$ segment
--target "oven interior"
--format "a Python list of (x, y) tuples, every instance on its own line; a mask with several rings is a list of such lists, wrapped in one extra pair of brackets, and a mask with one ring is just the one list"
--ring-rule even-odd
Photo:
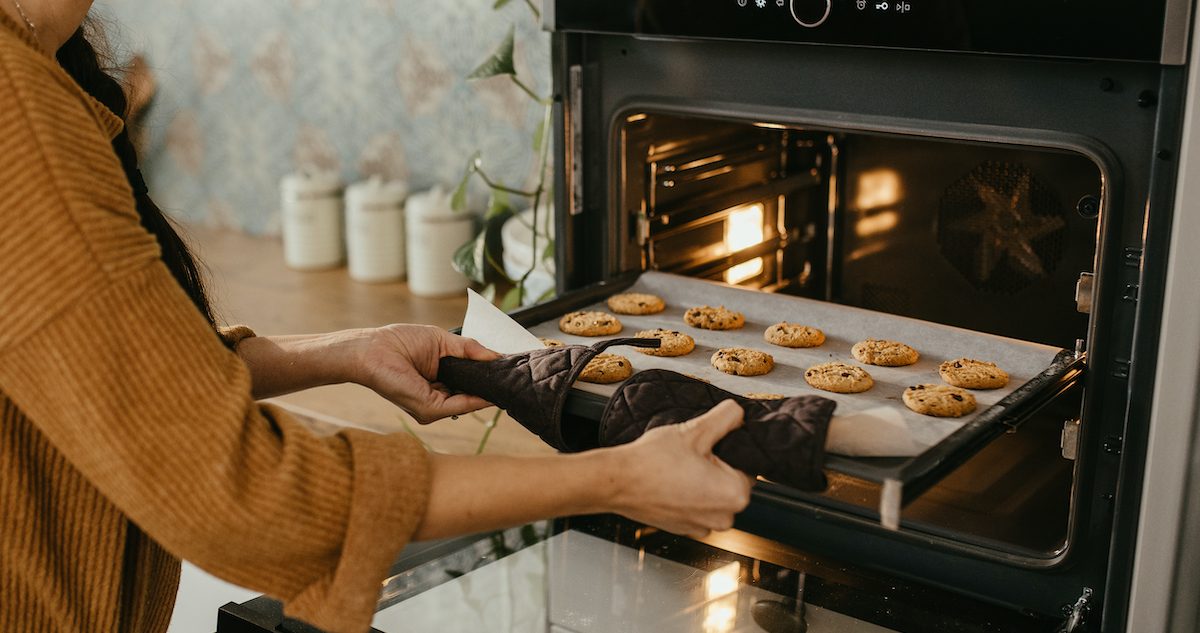
[[(624, 213), (626, 267), (662, 271), (834, 302), (1075, 350), (1088, 336), (1089, 279), (1094, 269), (1105, 180), (1098, 162), (1078, 151), (998, 142), (805, 127), (768, 121), (738, 121), (656, 112), (626, 114), (618, 127), (618, 197)], [(1059, 444), (1065, 422), (1080, 418), (1082, 385), (1071, 387), (981, 451), (905, 508), (903, 527), (1043, 562), (1061, 557), (1067, 548), (1075, 468)], [(880, 485), (836, 474), (817, 503), (868, 516), (879, 506)]]

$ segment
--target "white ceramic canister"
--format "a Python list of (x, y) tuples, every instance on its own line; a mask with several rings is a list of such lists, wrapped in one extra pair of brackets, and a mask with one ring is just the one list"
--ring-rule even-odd
[(344, 257), (341, 187), (340, 179), (336, 173), (320, 171), (306, 171), (285, 176), (281, 183), (282, 223), (285, 261), (289, 267), (300, 270), (314, 270), (334, 267), (340, 264)]
[(349, 271), (351, 278), (365, 282), (381, 282), (398, 280), (404, 276), (406, 268), (404, 226), (405, 222), (403, 204), (407, 191), (405, 183), (398, 181), (385, 182), (377, 176), (369, 180), (351, 185), (346, 192), (346, 225)]
[(455, 212), (451, 206), (451, 196), (439, 185), (428, 191), (411, 195), (406, 202), (408, 283), (410, 291), (415, 295), (425, 297), (441, 297), (463, 293), (468, 286), (468, 280), (452, 267), (452, 257), (456, 250), (474, 237), (475, 229), (473, 216), (467, 213)]

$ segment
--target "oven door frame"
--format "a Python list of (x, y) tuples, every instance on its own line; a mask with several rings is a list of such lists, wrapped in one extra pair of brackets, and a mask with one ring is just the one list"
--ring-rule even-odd
[[(1123, 622), (1140, 490), (1148, 410), (1128, 393), (1152, 388), (1166, 244), (1170, 229), (1169, 209), (1173, 199), (1184, 68), (1124, 62), (1079, 61), (742, 42), (691, 41), (588, 33), (553, 33), (556, 141), (557, 259), (560, 291), (616, 280), (634, 271), (613, 236), (631, 234), (626, 214), (617, 207), (620, 185), (613, 154), (618, 114), (640, 104), (672, 105), (675, 111), (711, 114), (713, 104), (755, 119), (836, 120), (844, 127), (893, 131), (909, 122), (907, 132), (961, 133), (1005, 142), (1039, 140), (1037, 130), (1049, 130), (1073, 150), (1091, 153), (1107, 171), (1105, 207), (1095, 270), (1099, 282), (1087, 345), (1092, 368), (1077, 461), (1069, 552), (1041, 569), (970, 552), (930, 537), (878, 532), (873, 524), (816, 507), (756, 502), (739, 520), (743, 529), (903, 576), (913, 577), (985, 599), (1046, 613), (1057, 612), (1090, 588), (1105, 622)], [(811, 79), (817, 86), (785, 105), (782, 89), (767, 84), (799, 77)], [(910, 76), (922, 86), (954, 86), (955, 102), (936, 91), (923, 92), (896, 78)], [(872, 81), (875, 94), (895, 95), (891, 114), (870, 103)], [(748, 88), (719, 99), (711, 96), (733, 80)], [(1030, 107), (1025, 112), (995, 101), (1008, 95)], [(744, 98), (730, 103), (727, 96), (736, 93)]]

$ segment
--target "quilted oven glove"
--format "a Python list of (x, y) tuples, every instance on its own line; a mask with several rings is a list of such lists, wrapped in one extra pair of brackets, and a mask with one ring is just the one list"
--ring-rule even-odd
[(655, 369), (639, 372), (623, 383), (604, 410), (598, 438), (563, 426), (562, 409), (570, 389), (588, 362), (604, 349), (618, 345), (658, 347), (659, 339), (614, 339), (590, 347), (570, 346), (540, 349), (491, 361), (476, 361), (447, 357), (439, 360), (438, 380), (452, 390), (475, 394), (505, 409), (509, 415), (559, 451), (574, 452), (631, 442), (653, 427), (684, 422), (701, 414), (727, 398), (737, 401), (744, 410), (745, 424), (722, 439), (713, 450), (719, 458), (752, 476), (761, 476), (805, 491), (823, 490), (826, 484), (822, 467), (826, 434), (836, 402), (816, 396), (795, 397), (781, 400), (751, 400), (675, 372)]
[(590, 347), (576, 345), (539, 349), (523, 353), (508, 355), (492, 361), (476, 361), (451, 357), (440, 358), (437, 380), (453, 391), (476, 395), (504, 409), (509, 415), (552, 447), (565, 452), (577, 452), (598, 447), (598, 440), (594, 437), (580, 437), (580, 433), (562, 427), (563, 406), (572, 386), (589, 361), (608, 347), (619, 345), (653, 348), (661, 346), (660, 339), (621, 338), (603, 341)]
[(804, 396), (775, 400), (759, 400), (742, 397), (701, 381), (668, 370), (652, 369), (637, 373), (625, 382), (606, 407), (600, 426), (600, 444), (609, 446), (631, 442), (652, 428), (684, 422), (704, 413), (723, 400), (732, 399), (743, 407), (744, 425), (731, 432), (714, 446), (714, 453), (730, 465), (752, 476), (760, 476), (804, 491), (821, 491), (827, 486), (823, 468), (826, 433), (837, 402), (817, 396)]

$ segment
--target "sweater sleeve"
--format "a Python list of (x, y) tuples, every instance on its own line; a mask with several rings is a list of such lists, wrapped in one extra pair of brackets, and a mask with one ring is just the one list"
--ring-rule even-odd
[(83, 476), (153, 539), (170, 551), (218, 576), (284, 600), (287, 613), (333, 633), (361, 633), (369, 627), (382, 578), (423, 517), (429, 486), (429, 465), (423, 449), (412, 437), (351, 431), (318, 438), (283, 411), (252, 401), (249, 370), (213, 331), (160, 260), (155, 239), (141, 228), (127, 184), (109, 144), (113, 115), (89, 103), (47, 58), (0, 46), (0, 221), (0, 389)]
[(155, 263), (89, 296), (0, 357), (0, 386), (79, 471), (141, 528), (170, 551), (225, 579), (282, 598), (290, 614), (334, 633), (365, 631), (373, 614), (380, 581), (421, 519), (428, 490), (428, 468), (422, 447), (406, 435), (385, 436), (352, 431), (318, 439), (282, 410), (252, 402), (248, 370), (211, 330), (163, 265)]

